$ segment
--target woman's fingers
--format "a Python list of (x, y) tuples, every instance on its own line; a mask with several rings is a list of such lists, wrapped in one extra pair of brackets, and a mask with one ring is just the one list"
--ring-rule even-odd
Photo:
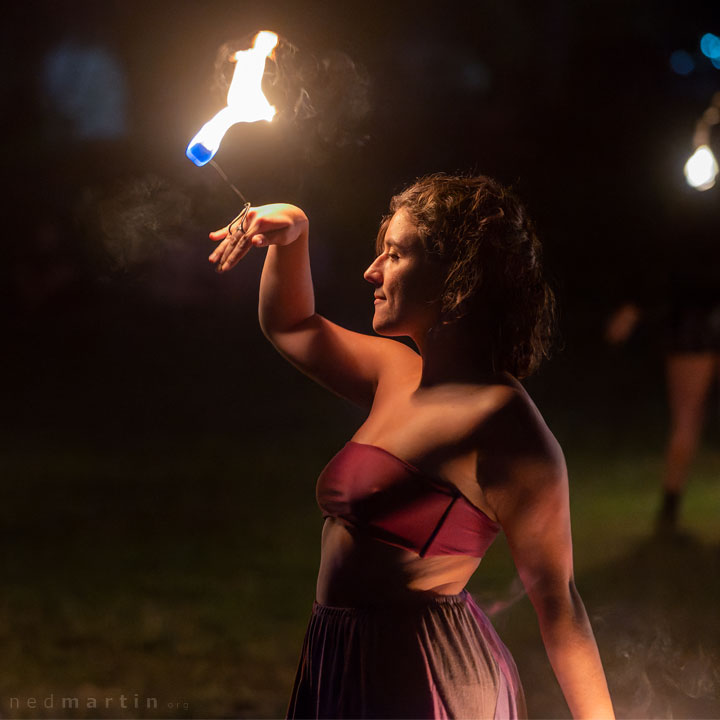
[(218, 263), (217, 269), (220, 270), (225, 261), (244, 236), (242, 229), (242, 223), (233, 221), (223, 229), (210, 233), (210, 238), (216, 241), (222, 240), (209, 257), (210, 262)]
[(228, 234), (218, 245), (209, 256), (209, 262), (215, 263), (222, 257), (228, 244), (232, 243), (233, 237)]
[(216, 242), (225, 238), (228, 234), (229, 226), (225, 226), (225, 227), (215, 231), (209, 233), (209, 238)]
[[(212, 263), (217, 263), (217, 270), (221, 271), (229, 256), (236, 247), (243, 236), (243, 226), (247, 226), (250, 219), (254, 219), (254, 211), (250, 210), (246, 213), (240, 215), (225, 227), (209, 233), (209, 238), (215, 242), (220, 242), (217, 248), (210, 254), (208, 259)], [(244, 254), (238, 257), (236, 253), (236, 261), (240, 259)]]
[(218, 260), (217, 267), (219, 272), (223, 272), (230, 269), (245, 256), (252, 246), (250, 232), (243, 233), (239, 225), (236, 230), (221, 245), (216, 252), (222, 250), (218, 254)]
[[(242, 259), (253, 246), (253, 240), (258, 229), (257, 222), (248, 221), (246, 218), (244, 223), (238, 223), (229, 236), (229, 242), (222, 247), (222, 251), (219, 255), (218, 270), (222, 272), (230, 269)], [(242, 229), (243, 224), (246, 228), (244, 233)]]
[(223, 258), (219, 264), (219, 271), (224, 272), (235, 266), (249, 251), (252, 247), (252, 244), (248, 235), (243, 235), (238, 241)]
[(225, 227), (209, 234), (210, 240), (220, 243), (209, 256), (209, 262), (216, 264), (217, 271), (223, 273), (233, 268), (254, 247), (265, 247), (274, 243), (282, 244), (282, 235), (287, 232), (289, 224), (285, 218), (267, 217), (262, 213), (252, 209), (242, 218), (238, 218)]
[(218, 256), (217, 269), (221, 271), (228, 257), (240, 240), (241, 235), (228, 235), (227, 242), (222, 243), (222, 249)]

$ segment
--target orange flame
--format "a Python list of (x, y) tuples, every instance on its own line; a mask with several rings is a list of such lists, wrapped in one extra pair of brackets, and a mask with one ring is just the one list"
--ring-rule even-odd
[(272, 53), (278, 42), (278, 35), (269, 31), (261, 31), (254, 38), (253, 46), (248, 50), (236, 52), (233, 58), (236, 64), (227, 97), (227, 106), (206, 123), (190, 142), (186, 151), (187, 157), (200, 167), (210, 161), (217, 151), (224, 136), (228, 129), (237, 122), (255, 122), (261, 120), (272, 121), (276, 111), (262, 92), (262, 79), (265, 69), (266, 60)]

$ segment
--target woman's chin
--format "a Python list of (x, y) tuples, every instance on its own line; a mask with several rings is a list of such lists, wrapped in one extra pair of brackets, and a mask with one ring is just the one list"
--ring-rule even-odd
[(382, 320), (374, 316), (373, 321), (373, 329), (377, 334), (388, 337), (399, 337), (407, 334), (408, 333), (401, 328), (391, 323)]
[(372, 320), (372, 325), (373, 329), (377, 334), (384, 335), (387, 333), (388, 328), (388, 324), (378, 317), (376, 312)]

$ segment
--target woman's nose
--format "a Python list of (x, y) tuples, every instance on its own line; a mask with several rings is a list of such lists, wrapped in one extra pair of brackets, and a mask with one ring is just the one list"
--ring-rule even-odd
[(372, 284), (379, 287), (382, 283), (382, 275), (380, 268), (379, 258), (377, 258), (366, 270), (363, 275), (364, 279)]

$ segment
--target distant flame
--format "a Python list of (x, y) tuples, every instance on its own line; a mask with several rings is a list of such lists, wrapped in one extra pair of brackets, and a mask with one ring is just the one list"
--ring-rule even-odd
[(226, 106), (204, 125), (188, 145), (186, 152), (187, 157), (198, 166), (202, 166), (211, 160), (216, 153), (225, 134), (232, 125), (238, 122), (255, 122), (261, 120), (271, 121), (276, 112), (262, 92), (262, 80), (265, 69), (266, 58), (271, 55), (278, 42), (278, 35), (269, 31), (261, 31), (256, 35), (252, 48), (236, 52), (233, 59), (236, 65), (228, 92)]
[(707, 145), (700, 145), (686, 163), (684, 169), (684, 174), (689, 185), (700, 191), (708, 190), (714, 186), (716, 177), (718, 173), (718, 164), (712, 151)]

